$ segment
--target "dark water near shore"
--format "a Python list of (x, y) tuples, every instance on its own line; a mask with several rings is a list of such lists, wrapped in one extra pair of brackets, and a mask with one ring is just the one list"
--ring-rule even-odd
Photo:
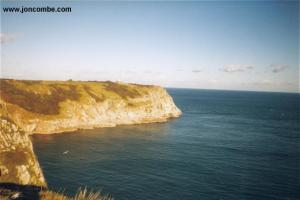
[[(57, 190), (64, 188), (66, 193), (72, 194), (81, 186), (87, 186), (95, 190), (101, 189), (105, 193), (109, 193), (117, 200), (160, 200), (191, 199), (195, 200), (210, 199), (221, 199), (236, 200), (249, 199), (253, 200), (266, 199), (300, 199), (300, 144), (299, 119), (299, 94), (224, 91), (202, 90), (170, 89), (169, 91), (178, 106), (183, 112), (183, 116), (166, 123), (161, 123), (90, 130), (82, 130), (75, 133), (50, 135), (37, 135), (33, 136), (34, 147), (50, 188)], [(69, 154), (62, 154), (68, 150)]]

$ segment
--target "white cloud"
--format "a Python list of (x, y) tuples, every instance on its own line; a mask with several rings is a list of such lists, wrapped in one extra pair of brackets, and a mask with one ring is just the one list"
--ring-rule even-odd
[(271, 67), (273, 73), (278, 73), (283, 71), (287, 69), (288, 67), (288, 65), (280, 64), (273, 64), (269, 67)]
[(15, 41), (16, 39), (20, 37), (20, 34), (16, 33), (0, 33), (0, 44), (3, 44)]
[(194, 73), (200, 73), (202, 71), (198, 69), (196, 69), (191, 71)]
[(222, 69), (221, 67), (221, 71), (230, 73), (237, 72), (244, 72), (249, 71), (255, 68), (253, 67), (255, 66), (247, 65), (239, 65), (232, 64), (228, 65), (225, 65)]

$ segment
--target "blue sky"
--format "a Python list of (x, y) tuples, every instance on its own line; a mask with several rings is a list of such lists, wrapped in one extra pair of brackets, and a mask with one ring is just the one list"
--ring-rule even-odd
[(3, 13), (1, 8), (1, 77), (24, 79), (45, 79), (65, 80), (71, 78), (75, 80), (106, 80), (154, 84), (170, 87), (245, 90), (299, 92), (299, 1), (267, 1), (263, 2), (252, 1), (174, 2), (129, 2), (69, 1), (21, 2), (1, 2), (2, 7), (11, 6), (72, 6), (72, 13)]

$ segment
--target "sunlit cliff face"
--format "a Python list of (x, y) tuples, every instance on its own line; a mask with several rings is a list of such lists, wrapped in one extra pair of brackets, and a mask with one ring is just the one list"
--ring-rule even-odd
[(54, 133), (67, 131), (82, 128), (105, 127), (114, 126), (124, 124), (135, 124), (155, 122), (163, 122), (173, 117), (177, 117), (181, 115), (181, 111), (177, 108), (172, 99), (165, 89), (157, 86), (151, 86), (108, 82), (40, 81), (32, 81), (0, 80), (0, 126), (1, 130), (0, 137), (0, 183), (11, 183), (23, 185), (45, 186), (47, 185), (39, 165), (33, 151), (32, 144), (29, 138), (28, 134), (37, 133)]
[(42, 172), (33, 151), (32, 144), (29, 138), (29, 136), (19, 129), (12, 121), (8, 119), (3, 116), (0, 116), (0, 130), (1, 128), (0, 137), (0, 182), (5, 183), (12, 183), (24, 185), (47, 186)]
[(0, 88), (1, 92), (0, 104), (7, 109), (9, 118), (15, 122), (20, 128), (29, 133), (54, 133), (74, 130), (79, 129), (99, 127), (109, 127), (124, 124), (135, 124), (155, 122), (163, 122), (170, 118), (180, 116), (181, 112), (174, 103), (173, 100), (166, 90), (157, 86), (104, 82), (59, 81), (29, 81), (7, 80), (1, 80)]

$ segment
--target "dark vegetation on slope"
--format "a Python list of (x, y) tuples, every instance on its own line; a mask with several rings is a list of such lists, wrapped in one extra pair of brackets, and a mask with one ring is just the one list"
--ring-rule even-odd
[(69, 99), (69, 100), (78, 101), (82, 96), (94, 99), (98, 103), (104, 101), (112, 95), (116, 95), (118, 97), (127, 101), (127, 100), (140, 97), (147, 92), (148, 88), (153, 86), (148, 86), (133, 84), (122, 84), (109, 81), (102, 82), (94, 81), (39, 81), (22, 80), (0, 79), (0, 97), (6, 102), (17, 105), (26, 110), (35, 113), (47, 115), (54, 115), (59, 114), (60, 106), (59, 108), (59, 103)]
[(132, 98), (137, 98), (141, 96), (141, 95), (138, 90), (133, 88), (129, 89), (129, 88), (124, 86), (124, 85), (119, 84), (107, 81), (106, 83), (105, 81), (105, 89), (109, 91), (112, 91), (119, 95), (120, 97), (125, 99)]
[[(25, 89), (21, 89), (15, 86), (14, 83), (8, 80), (1, 80), (0, 85), (0, 95), (2, 99), (9, 103), (15, 104), (31, 112), (40, 113), (38, 114), (54, 115), (59, 113), (59, 102), (63, 101), (67, 99), (74, 100), (79, 100), (79, 95), (76, 90), (76, 86), (72, 85), (62, 84), (52, 84), (48, 86), (51, 92), (50, 94), (40, 94), (33, 91), (28, 91)], [(40, 81), (21, 81), (28, 85), (40, 84)]]
[(97, 103), (102, 102), (106, 99), (105, 98), (104, 95), (100, 94), (95, 94), (91, 88), (89, 86), (85, 85), (84, 88), (85, 90), (88, 94), (90, 96), (93, 98), (94, 98)]

